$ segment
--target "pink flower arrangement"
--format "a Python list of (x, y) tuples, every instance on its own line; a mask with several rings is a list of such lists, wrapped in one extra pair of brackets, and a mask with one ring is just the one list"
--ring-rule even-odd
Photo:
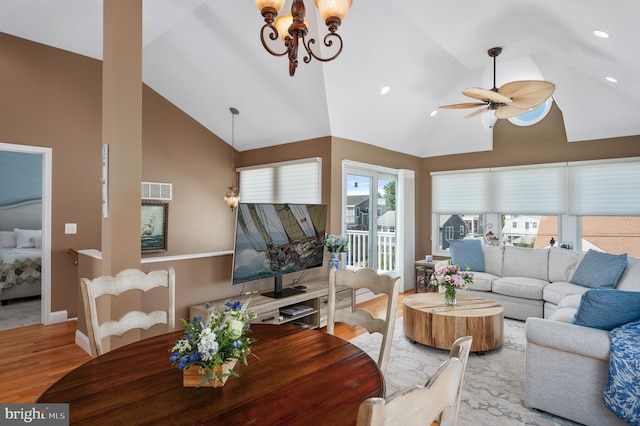
[(435, 286), (442, 286), (446, 288), (453, 287), (457, 289), (468, 290), (469, 286), (473, 284), (473, 274), (467, 270), (461, 270), (457, 264), (451, 264), (450, 259), (448, 264), (436, 270), (432, 276), (430, 281), (430, 285)]

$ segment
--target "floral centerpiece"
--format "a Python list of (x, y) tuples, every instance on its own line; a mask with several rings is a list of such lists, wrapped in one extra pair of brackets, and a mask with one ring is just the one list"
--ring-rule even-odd
[(182, 370), (185, 378), (184, 384), (187, 385), (187, 370), (191, 377), (196, 369), (200, 379), (196, 386), (221, 386), (230, 375), (239, 376), (233, 369), (238, 360), (247, 365), (247, 356), (250, 352), (250, 346), (255, 340), (246, 336), (249, 329), (251, 319), (255, 318), (255, 313), (246, 310), (253, 294), (251, 294), (248, 301), (244, 305), (238, 301), (226, 301), (224, 306), (210, 313), (209, 317), (204, 321), (198, 316), (192, 318), (189, 322), (181, 318), (185, 331), (184, 336), (178, 340), (171, 349), (170, 362)]
[(438, 286), (445, 287), (445, 304), (450, 305), (456, 305), (456, 291), (459, 289), (468, 290), (469, 286), (473, 284), (473, 274), (466, 269), (461, 271), (457, 264), (452, 265), (450, 259), (447, 264), (434, 272), (430, 280), (430, 285), (437, 287)]
[(328, 252), (332, 253), (336, 253), (347, 252), (348, 246), (348, 242), (347, 238), (341, 235), (326, 234), (325, 242), (325, 246)]
[(329, 269), (335, 268), (340, 270), (340, 253), (347, 252), (348, 248), (348, 242), (347, 238), (341, 235), (326, 234), (325, 241), (325, 246), (327, 250), (330, 254), (329, 265)]

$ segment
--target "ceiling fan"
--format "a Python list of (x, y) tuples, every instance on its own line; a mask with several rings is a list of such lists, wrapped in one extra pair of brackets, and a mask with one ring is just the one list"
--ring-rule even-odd
[(555, 89), (555, 84), (547, 81), (539, 80), (529, 80), (515, 81), (504, 84), (498, 89), (496, 85), (496, 58), (502, 51), (502, 47), (495, 47), (488, 50), (488, 55), (493, 58), (494, 65), (493, 72), (493, 89), (471, 88), (462, 91), (464, 95), (480, 101), (440, 106), (440, 108), (458, 109), (483, 107), (466, 115), (465, 118), (473, 117), (488, 111), (495, 111), (495, 117), (499, 119), (505, 119), (524, 114), (536, 108), (550, 97)]

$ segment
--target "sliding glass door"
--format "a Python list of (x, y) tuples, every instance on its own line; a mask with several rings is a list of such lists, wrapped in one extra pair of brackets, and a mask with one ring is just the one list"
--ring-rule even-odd
[(345, 228), (349, 241), (349, 251), (347, 257), (347, 267), (353, 269), (366, 267), (382, 272), (397, 271), (396, 256), (396, 198), (397, 176), (385, 174), (370, 170), (347, 167), (346, 172), (345, 187), (346, 201), (344, 207)]

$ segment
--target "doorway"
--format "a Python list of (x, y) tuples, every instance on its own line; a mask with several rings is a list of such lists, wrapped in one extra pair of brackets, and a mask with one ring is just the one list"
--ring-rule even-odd
[(398, 273), (398, 265), (396, 233), (396, 201), (397, 175), (372, 168), (364, 168), (349, 166), (345, 168), (345, 184), (343, 191), (345, 198), (343, 205), (344, 228), (349, 241), (349, 250), (347, 258), (347, 267), (351, 269), (370, 268), (382, 273)]
[(42, 209), (41, 224), (42, 233), (41, 276), (41, 296), (40, 323), (47, 325), (52, 323), (51, 316), (51, 220), (52, 176), (52, 148), (24, 145), (10, 144), (0, 142), (0, 151), (4, 151), (39, 155), (41, 160), (42, 181), (41, 190)]

